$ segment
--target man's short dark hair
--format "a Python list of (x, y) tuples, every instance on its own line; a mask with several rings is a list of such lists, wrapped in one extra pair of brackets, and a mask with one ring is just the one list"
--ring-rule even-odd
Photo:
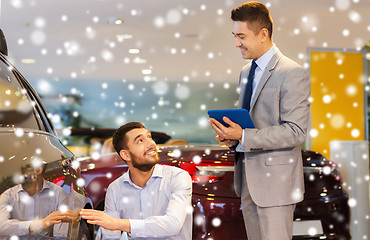
[(249, 29), (253, 31), (256, 35), (264, 28), (268, 29), (270, 39), (272, 38), (273, 26), (273, 21), (271, 17), (270, 13), (266, 6), (259, 2), (255, 1), (251, 1), (245, 3), (231, 11), (231, 20), (236, 21), (247, 22)]
[(120, 152), (122, 149), (126, 149), (128, 148), (127, 144), (127, 140), (126, 133), (134, 129), (140, 128), (144, 128), (146, 127), (142, 124), (138, 122), (130, 122), (118, 128), (115, 132), (113, 136), (113, 145), (117, 153), (120, 154)]

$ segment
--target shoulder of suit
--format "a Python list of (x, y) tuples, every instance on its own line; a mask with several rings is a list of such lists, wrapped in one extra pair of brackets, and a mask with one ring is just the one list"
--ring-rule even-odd
[(284, 55), (282, 55), (278, 61), (277, 64), (277, 66), (281, 66), (280, 67), (284, 66), (284, 68), (293, 69), (301, 69), (306, 70), (303, 68), (304, 67), (300, 65), (296, 62), (288, 57)]

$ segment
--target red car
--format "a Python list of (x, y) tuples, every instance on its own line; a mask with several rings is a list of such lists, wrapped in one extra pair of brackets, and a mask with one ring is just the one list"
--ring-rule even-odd
[[(160, 164), (172, 165), (184, 169), (191, 175), (193, 182), (193, 192), (192, 203), (194, 208), (193, 217), (193, 239), (234, 240), (247, 238), (242, 215), (240, 199), (235, 195), (233, 182), (234, 160), (234, 153), (228, 149), (214, 145), (170, 145), (174, 140), (167, 141), (171, 138), (163, 133), (153, 132), (152, 136), (157, 142), (160, 159)], [(337, 165), (317, 152), (307, 151), (302, 151), (306, 193), (304, 200), (296, 206), (294, 220), (294, 239), (351, 239), (349, 227), (349, 216), (348, 195), (342, 186), (342, 179)], [(82, 176), (85, 180), (85, 188), (92, 201), (94, 209), (103, 210), (105, 193), (109, 184), (128, 170), (127, 166), (114, 151), (110, 146), (108, 151), (102, 148), (103, 154), (92, 153), (92, 157), (88, 156), (79, 158)], [(72, 129), (72, 135), (88, 135), (88, 138), (107, 138), (113, 135), (114, 129)]]

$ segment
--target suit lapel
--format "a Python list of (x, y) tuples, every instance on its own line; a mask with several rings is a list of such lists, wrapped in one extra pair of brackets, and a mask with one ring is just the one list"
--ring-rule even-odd
[(265, 85), (266, 83), (270, 78), (273, 70), (280, 59), (283, 55), (282, 54), (278, 49), (277, 51), (273, 56), (267, 66), (259, 82), (257, 87), (256, 87), (254, 95), (252, 99), (250, 111), (251, 113), (255, 104), (255, 103), (259, 96), (261, 91)]

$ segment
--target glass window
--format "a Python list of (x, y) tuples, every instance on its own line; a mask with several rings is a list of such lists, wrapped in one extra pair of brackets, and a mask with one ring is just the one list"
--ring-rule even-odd
[(33, 88), (31, 86), (28, 82), (21, 74), (16, 71), (13, 71), (14, 75), (20, 80), (18, 81), (22, 83), (24, 89), (28, 92), (28, 96), (34, 107), (34, 113), (39, 126), (39, 129), (53, 134), (55, 135), (55, 131), (52, 125), (42, 104), (40, 99)]
[(40, 129), (38, 124), (35, 118), (34, 111), (34, 105), (27, 95), (27, 91), (21, 87), (19, 82), (13, 73), (13, 67), (9, 66), (3, 61), (0, 60), (0, 127), (9, 127), (16, 128), (20, 127), (23, 128)]

